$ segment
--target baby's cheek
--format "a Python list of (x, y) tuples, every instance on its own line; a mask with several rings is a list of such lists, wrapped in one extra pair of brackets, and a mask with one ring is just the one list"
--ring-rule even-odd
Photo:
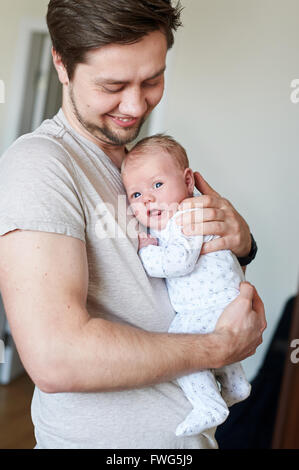
[(131, 203), (131, 205), (130, 206), (133, 213), (136, 218), (140, 213), (140, 204), (136, 203)]
[(148, 221), (147, 218), (147, 212), (145, 208), (140, 204), (136, 204), (135, 206), (134, 204), (134, 208), (131, 206), (133, 214), (141, 224), (147, 226)]

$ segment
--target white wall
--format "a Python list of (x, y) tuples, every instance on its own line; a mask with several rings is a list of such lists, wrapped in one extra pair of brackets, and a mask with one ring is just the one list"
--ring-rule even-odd
[(299, 106), (291, 103), (290, 99), (292, 79), (299, 78), (299, 58), (298, 54), (299, 34), (298, 22), (299, 12), (299, 0), (182, 0), (185, 7), (183, 15), (184, 28), (178, 32), (167, 89), (168, 98), (164, 104), (164, 124), (161, 130), (168, 132), (181, 141), (188, 151), (193, 169), (199, 170), (212, 186), (231, 201), (248, 222), (257, 241), (259, 249), (257, 260), (248, 268), (247, 278), (255, 284), (265, 304), (269, 328), (264, 334), (264, 342), (254, 357), (246, 360), (244, 365), (249, 377), (255, 375), (263, 357), (286, 299), (297, 291), (298, 271), (298, 245), (299, 223), (298, 212), (299, 192), (298, 187), (299, 165)]

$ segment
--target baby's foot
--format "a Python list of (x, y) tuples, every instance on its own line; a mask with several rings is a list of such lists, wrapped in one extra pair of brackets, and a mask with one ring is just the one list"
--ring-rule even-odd
[(210, 410), (212, 411), (208, 411), (201, 409), (193, 409), (182, 423), (177, 427), (176, 432), (176, 436), (186, 436), (199, 434), (206, 430), (217, 426), (223, 423), (227, 419), (229, 412), (228, 407), (220, 407)]
[(232, 385), (228, 387), (224, 387), (222, 386), (221, 390), (221, 394), (228, 407), (230, 407), (237, 403), (242, 401), (246, 399), (250, 394), (251, 390), (251, 386), (248, 382), (244, 381), (241, 382), (237, 384), (239, 385)]

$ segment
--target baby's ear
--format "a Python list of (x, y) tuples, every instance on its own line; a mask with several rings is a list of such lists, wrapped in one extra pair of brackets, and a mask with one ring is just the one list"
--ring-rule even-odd
[(188, 168), (184, 170), (184, 175), (185, 183), (188, 189), (188, 192), (190, 197), (193, 196), (195, 181), (193, 172), (191, 168)]

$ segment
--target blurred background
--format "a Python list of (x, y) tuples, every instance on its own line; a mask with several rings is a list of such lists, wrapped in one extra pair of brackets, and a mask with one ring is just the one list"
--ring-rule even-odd
[[(243, 365), (250, 381), (264, 391), (253, 393), (251, 401), (232, 413), (231, 419), (223, 433), (229, 433), (231, 446), (243, 445), (234, 441), (233, 430), (249, 428), (249, 415), (255, 410), (255, 415), (261, 419), (260, 408), (270, 406), (271, 410), (263, 422), (267, 425), (267, 441), (257, 442), (244, 433), (243, 446), (272, 446), (278, 422), (281, 432), (284, 424), (281, 412), (286, 418), (286, 394), (282, 399), (283, 379), (291, 374), (287, 369), (291, 367), (298, 373), (299, 365), (294, 368), (290, 360), (290, 334), (297, 334), (294, 316), (298, 286), (298, 243), (299, 107), (291, 98), (293, 80), (299, 79), (299, 61), (298, 56), (299, 30), (298, 26), (299, 0), (183, 0), (183, 27), (177, 32), (175, 45), (168, 55), (165, 96), (142, 131), (143, 135), (158, 132), (165, 132), (174, 136), (186, 148), (193, 169), (199, 171), (214, 189), (230, 200), (247, 221), (259, 247), (257, 259), (247, 268), (247, 279), (255, 285), (265, 304), (268, 326), (264, 334), (264, 341), (254, 356), (244, 361)], [(20, 135), (35, 129), (43, 119), (53, 116), (60, 107), (61, 89), (51, 62), (50, 43), (45, 22), (48, 0), (2, 0), (0, 20), (0, 88), (5, 99), (0, 99), (0, 155)], [(0, 339), (5, 342), (5, 361), (0, 367), (0, 448), (32, 448), (34, 444), (30, 414), (30, 403), (33, 386), (24, 372), (15, 349), (5, 317), (4, 306), (0, 303)], [(224, 437), (219, 432), (219, 440), (223, 446), (227, 445)], [(254, 435), (266, 430), (260, 426)], [(263, 394), (264, 402), (258, 401)]]

